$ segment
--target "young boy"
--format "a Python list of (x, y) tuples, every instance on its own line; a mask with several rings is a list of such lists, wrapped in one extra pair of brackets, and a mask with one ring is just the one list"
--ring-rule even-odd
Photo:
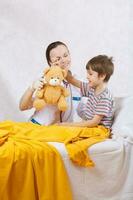
[(68, 126), (89, 127), (95, 127), (98, 125), (102, 125), (106, 127), (106, 128), (110, 128), (112, 124), (113, 112), (113, 99), (111, 94), (107, 87), (107, 84), (114, 70), (114, 65), (112, 61), (112, 58), (110, 58), (105, 55), (99, 55), (89, 60), (86, 66), (88, 83), (82, 82), (76, 79), (69, 73), (67, 77), (68, 82), (81, 89), (82, 99), (77, 109), (78, 115), (82, 118), (82, 122), (66, 123), (59, 124), (62, 125)]

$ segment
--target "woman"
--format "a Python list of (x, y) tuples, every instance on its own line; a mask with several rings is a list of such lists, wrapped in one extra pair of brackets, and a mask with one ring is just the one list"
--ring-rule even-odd
[[(75, 112), (73, 111), (76, 109), (77, 103), (80, 99), (79, 91), (74, 87), (71, 85), (66, 81), (63, 82), (65, 88), (66, 87), (69, 91), (70, 95), (67, 99), (68, 106), (68, 110), (65, 112), (60, 112), (58, 111), (56, 106), (50, 105), (39, 111), (35, 111), (33, 115), (30, 119), (33, 123), (36, 123), (42, 125), (49, 125), (58, 122), (68, 122), (73, 121), (73, 117)], [(62, 42), (58, 41), (57, 41), (48, 45), (48, 46), (46, 50), (46, 58), (49, 65), (50, 66), (54, 65), (55, 66), (59, 66), (64, 69), (68, 71), (70, 68), (71, 64), (71, 60), (70, 53), (67, 46)], [(33, 96), (35, 91), (42, 88), (44, 83), (43, 82), (42, 78), (38, 80), (34, 82), (33, 82), (32, 86), (27, 89), (21, 99), (20, 102), (19, 106), (20, 110), (27, 110), (32, 108), (33, 106), (33, 102), (34, 98)], [(76, 95), (78, 92), (78, 97), (75, 97), (75, 93)]]

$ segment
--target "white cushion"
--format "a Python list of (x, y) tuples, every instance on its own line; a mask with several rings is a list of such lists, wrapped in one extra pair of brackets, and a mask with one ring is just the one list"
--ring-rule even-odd
[(112, 131), (115, 136), (130, 137), (133, 141), (133, 96), (129, 96), (127, 97), (121, 97), (115, 98), (115, 111), (114, 120), (112, 128)]
[[(117, 151), (120, 149), (120, 143), (117, 141), (109, 139), (106, 140), (102, 142), (97, 143), (93, 145), (88, 148), (88, 152), (92, 155), (94, 154), (98, 155), (99, 154), (108, 153), (112, 152)], [(66, 158), (68, 159), (68, 154), (64, 144), (63, 143), (53, 142), (48, 142), (48, 143), (53, 145), (58, 150), (62, 156), (63, 159), (67, 159)]]

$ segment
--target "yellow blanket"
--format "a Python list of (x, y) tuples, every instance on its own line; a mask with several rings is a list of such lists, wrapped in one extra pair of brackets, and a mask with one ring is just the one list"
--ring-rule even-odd
[[(54, 147), (38, 140), (37, 141), (35, 137), (36, 133), (32, 135), (32, 131), (38, 127), (31, 128), (29, 124), (20, 124), (9, 122), (0, 123), (0, 185), (0, 200), (68, 200), (72, 200), (72, 195), (70, 186), (64, 165), (59, 153), (58, 153)], [(32, 137), (28, 139), (28, 135)]]
[(94, 166), (93, 162), (90, 158), (87, 152), (88, 147), (96, 143), (104, 140), (109, 137), (109, 130), (101, 126), (94, 128), (65, 127), (57, 126), (49, 126), (47, 127), (41, 126), (27, 122), (25, 123), (21, 123), (9, 121), (5, 121), (0, 123), (0, 199), (5, 200), (49, 200), (71, 200), (72, 198), (69, 182), (66, 173), (62, 160), (59, 154), (56, 149), (52, 146), (46, 143), (50, 141), (53, 142), (61, 142), (65, 144), (67, 150), (71, 160), (81, 166)]

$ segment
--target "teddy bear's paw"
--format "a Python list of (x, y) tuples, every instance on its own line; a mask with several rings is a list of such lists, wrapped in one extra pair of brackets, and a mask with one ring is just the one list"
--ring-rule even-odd
[(42, 99), (38, 99), (34, 101), (33, 106), (37, 111), (38, 111), (45, 107), (46, 104), (44, 100)]
[(58, 104), (58, 108), (59, 110), (64, 112), (65, 111), (67, 110), (67, 105), (64, 101), (64, 103), (60, 103)]
[(66, 97), (70, 95), (70, 91), (69, 93), (68, 89), (65, 89), (63, 93), (64, 97)]

